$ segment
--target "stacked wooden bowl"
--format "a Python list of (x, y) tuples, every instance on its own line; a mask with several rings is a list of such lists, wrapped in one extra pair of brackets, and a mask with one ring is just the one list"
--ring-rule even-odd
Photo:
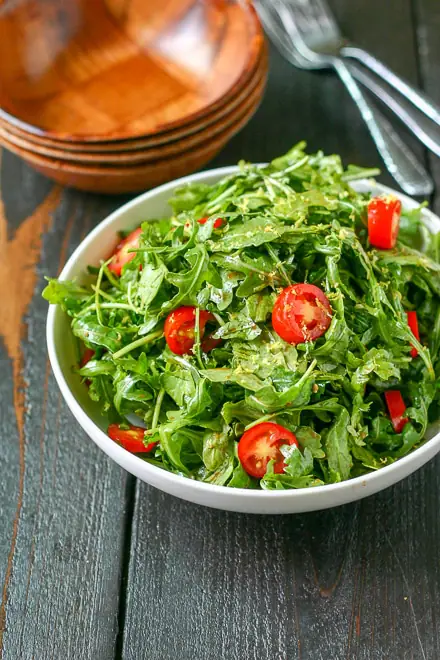
[(0, 139), (6, 148), (17, 154), (39, 171), (63, 184), (91, 191), (113, 193), (138, 191), (186, 174), (205, 165), (253, 115), (263, 95), (267, 74), (267, 50), (260, 24), (251, 3), (244, 0), (55, 0), (46, 3), (41, 0), (7, 0), (0, 7)]

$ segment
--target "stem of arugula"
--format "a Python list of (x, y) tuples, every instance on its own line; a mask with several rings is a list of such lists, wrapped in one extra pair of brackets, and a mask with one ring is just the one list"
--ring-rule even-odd
[(225, 325), (225, 321), (222, 319), (220, 315), (214, 312), (212, 312), (213, 315), (220, 326), (221, 326)]
[(281, 177), (295, 170), (300, 168), (304, 165), (309, 161), (309, 156), (305, 156), (305, 157), (301, 159), (287, 168), (281, 171), (273, 173), (271, 176), (274, 178), (277, 177)]
[(104, 271), (105, 263), (103, 263), (100, 268), (97, 279), (95, 290), (95, 300), (96, 314), (98, 322), (102, 327), (103, 325), (102, 314), (100, 304), (100, 289), (102, 281)]
[(236, 185), (234, 184), (225, 190), (219, 195), (208, 203), (206, 208), (210, 210), (212, 215), (212, 213), (216, 212), (214, 210), (218, 205), (219, 202), (224, 200), (225, 199), (233, 193), (236, 189)]
[(112, 285), (114, 287), (118, 289), (122, 290), (120, 283), (118, 278), (114, 276), (108, 268), (107, 265), (107, 261), (105, 265), (104, 263), (104, 272), (107, 278)]
[(200, 380), (200, 375), (196, 367), (182, 357), (177, 355), (172, 354), (166, 357), (169, 361), (173, 362), (182, 366), (186, 369), (191, 372), (196, 381)]
[(132, 310), (136, 313), (140, 314), (142, 313), (135, 305), (132, 300), (131, 295), (132, 286), (132, 282), (129, 282), (127, 289), (127, 297), (128, 301), (132, 308)]
[(165, 390), (161, 389), (157, 397), (153, 416), (152, 420), (151, 431), (153, 431), (156, 429), (162, 404), (163, 398), (164, 398)]
[(93, 285), (92, 284), (92, 289), (95, 293), (95, 297), (98, 290), (99, 295), (105, 299), (110, 301), (113, 302), (114, 302), (114, 298), (110, 295)]
[(280, 261), (273, 248), (270, 244), (266, 244), (266, 247), (269, 254), (272, 259), (273, 259), (275, 266), (279, 271), (283, 277), (288, 286), (292, 283), (291, 282), (285, 269), (281, 261)]
[(203, 369), (204, 367), (201, 357), (200, 346), (200, 309), (196, 306), (195, 313), (195, 334), (194, 351), (198, 363), (200, 368)]
[(113, 354), (112, 357), (113, 359), (117, 359), (137, 348), (143, 345), (150, 343), (155, 340), (163, 336), (163, 330), (158, 330), (143, 337), (129, 344)]
[(267, 415), (265, 415), (258, 419), (245, 426), (245, 431), (246, 431), (255, 426), (261, 423), (263, 423), (269, 421), (279, 415), (280, 415), (280, 411), (278, 411), (278, 412)]
[[(133, 308), (129, 304), (125, 303), (113, 302), (107, 303), (100, 303), (100, 309), (123, 309), (133, 311)], [(89, 311), (96, 310), (96, 304), (94, 303), (79, 312), (75, 317), (80, 317), (86, 315)]]

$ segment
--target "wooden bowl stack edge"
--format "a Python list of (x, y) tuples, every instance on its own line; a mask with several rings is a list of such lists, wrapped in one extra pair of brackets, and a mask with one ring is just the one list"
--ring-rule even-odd
[(137, 192), (189, 173), (206, 165), (251, 118), (263, 97), (268, 71), (268, 53), (261, 26), (252, 4), (244, 0), (163, 0), (146, 4), (143, 0), (75, 0), (46, 3), (39, 0), (23, 0), (19, 3), (6, 1), (0, 8), (0, 82), (0, 142), (45, 175), (65, 185), (101, 193)]

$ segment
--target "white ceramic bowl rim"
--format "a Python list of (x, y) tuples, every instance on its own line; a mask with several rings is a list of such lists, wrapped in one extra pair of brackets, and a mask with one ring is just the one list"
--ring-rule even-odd
[[(158, 487), (167, 491), (167, 485), (175, 485), (183, 479), (190, 482), (192, 490), (211, 494), (215, 491), (218, 499), (232, 491), (241, 498), (253, 498), (284, 500), (307, 498), (320, 493), (324, 497), (348, 489), (369, 485), (368, 492), (373, 493), (382, 488), (377, 482), (383, 481), (386, 473), (389, 478), (385, 481), (393, 483), (402, 477), (392, 478), (393, 473), (402, 472), (403, 467), (413, 462), (415, 454), (419, 457), (418, 465), (424, 464), (423, 456), (432, 454), (432, 444), (440, 444), (440, 433), (428, 440), (419, 448), (392, 464), (358, 477), (337, 483), (307, 488), (276, 491), (237, 488), (231, 489), (194, 480), (172, 473), (148, 463), (117, 445), (92, 421), (75, 398), (66, 381), (56, 353), (54, 334), (56, 305), (50, 305), (47, 320), (47, 341), (49, 357), (56, 380), (72, 412), (84, 428), (93, 426), (94, 440), (104, 451), (111, 445), (111, 453), (115, 460), (127, 470), (137, 475), (141, 470), (147, 478), (151, 475), (156, 483), (159, 477), (161, 483)], [(67, 262), (58, 278), (61, 280), (69, 279), (70, 272), (81, 255), (100, 233), (114, 222), (118, 218), (159, 193), (166, 192), (170, 193), (177, 188), (188, 183), (203, 181), (208, 178), (228, 176), (238, 171), (238, 166), (229, 166), (198, 173), (167, 183), (140, 195), (115, 211), (93, 229), (77, 248)], [(356, 187), (366, 191), (372, 188), (384, 193), (397, 195), (403, 202), (406, 207), (413, 208), (418, 205), (415, 201), (403, 194), (385, 186), (369, 181), (356, 182)], [(425, 208), (424, 215), (431, 225), (440, 229), (440, 218)], [(217, 508), (222, 508), (220, 500)], [(320, 505), (325, 508), (325, 504)]]

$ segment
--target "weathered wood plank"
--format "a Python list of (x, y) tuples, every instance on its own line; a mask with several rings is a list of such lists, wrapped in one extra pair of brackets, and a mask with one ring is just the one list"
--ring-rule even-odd
[(404, 482), (362, 503), (325, 512), (285, 517), (250, 516), (213, 511), (182, 502), (144, 485), (137, 489), (123, 656), (126, 660), (210, 659), (222, 658), (260, 660), (361, 658), (367, 660), (439, 657), (440, 644), (437, 607), (440, 601), (440, 568), (438, 560), (439, 459)]
[[(303, 659), (358, 658), (363, 660), (440, 657), (438, 614), (440, 599), (438, 506), (440, 463), (437, 459), (410, 479), (362, 503), (327, 512), (282, 518), (254, 517), (217, 512), (186, 504), (141, 484), (137, 486), (129, 571), (124, 599), (125, 633), (115, 657), (159, 659), (213, 658)], [(0, 243), (13, 240), (32, 215), (35, 245), (26, 256), (29, 270), (19, 270), (25, 282), (7, 319), (21, 326), (26, 313), (27, 338), (7, 329), (1, 344), (0, 414), (5, 448), (0, 465), (0, 518), (0, 576), (6, 576), (0, 620), (4, 658), (112, 658), (117, 630), (118, 598), (128, 478), (87, 440), (63, 405), (45, 358), (44, 329), (46, 306), (40, 299), (43, 273), (53, 273), (92, 224), (119, 202), (64, 191), (59, 201), (49, 182), (32, 173), (14, 157), (6, 155), (1, 172), (6, 223), (0, 224)], [(378, 155), (353, 105), (335, 76), (295, 71), (274, 55), (267, 97), (252, 123), (233, 140), (213, 164), (228, 164), (244, 157), (251, 160), (266, 160), (306, 137), (311, 147), (340, 152), (347, 163), (380, 164)], [(362, 4), (339, 0), (333, 4), (345, 32), (371, 49), (407, 78), (417, 81), (410, 3), (405, 0)], [(419, 15), (423, 17), (430, 61), (422, 72), (433, 95), (440, 58), (435, 40), (438, 11), (435, 0), (418, 0)], [(55, 223), (46, 225), (51, 204), (56, 208)], [(40, 247), (37, 227), (48, 228)], [(13, 259), (25, 258), (18, 249)], [(11, 392), (12, 373), (17, 385)]]
[(2, 459), (0, 463), (0, 518), (0, 574), (2, 582), (2, 600), (0, 612), (1, 653), (4, 660), (64, 658), (103, 659), (113, 658), (117, 631), (118, 599), (125, 517), (127, 475), (104, 456), (82, 432), (62, 401), (47, 359), (45, 339), (46, 302), (41, 299), (44, 274), (54, 275), (87, 231), (119, 201), (99, 201), (95, 198), (59, 189), (31, 171), (10, 154), (3, 153), (0, 224), (2, 297), (0, 303), (2, 322), (0, 329), (2, 369), (0, 408), (2, 423)]
[[(214, 511), (181, 502), (142, 484), (137, 484), (128, 583), (122, 658), (126, 660), (210, 659), (307, 660), (349, 659), (378, 660), (439, 658), (439, 629), (436, 611), (440, 604), (439, 525), (438, 521), (440, 458), (407, 480), (368, 500), (331, 511), (279, 518), (246, 516)], [(273, 52), (267, 96), (256, 116), (215, 161), (215, 165), (230, 164), (241, 158), (264, 161), (282, 152), (299, 139), (307, 139), (311, 148), (340, 152), (345, 162), (380, 165), (379, 156), (351, 101), (334, 75), (294, 71)], [(410, 1), (356, 3), (340, 0), (332, 4), (346, 34), (369, 48), (401, 74), (416, 83), (418, 74)], [(420, 158), (424, 148), (408, 139)], [(381, 180), (392, 185), (392, 178), (385, 172)]]

